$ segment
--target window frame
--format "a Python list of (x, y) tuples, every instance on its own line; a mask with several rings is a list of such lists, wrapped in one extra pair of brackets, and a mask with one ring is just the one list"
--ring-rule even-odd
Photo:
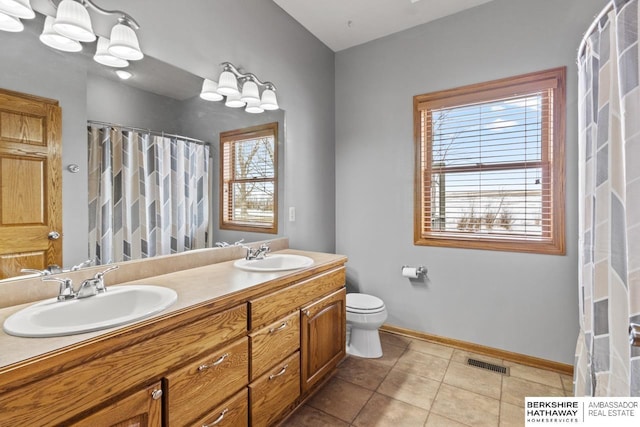
[[(274, 234), (278, 233), (278, 145), (279, 140), (278, 133), (278, 122), (268, 123), (229, 131), (221, 132), (219, 137), (220, 141), (220, 171), (219, 200), (220, 204), (219, 211), (219, 229)], [(262, 178), (238, 180), (235, 179), (227, 180), (225, 174), (226, 167), (225, 162), (225, 145), (233, 142), (260, 138), (266, 136), (273, 137), (274, 141), (273, 164), (274, 172), (273, 179), (267, 178)], [(235, 183), (240, 181), (247, 182), (273, 182), (273, 220), (271, 224), (233, 221), (227, 218), (226, 213), (225, 206), (227, 202), (225, 195), (225, 191)]]
[[(493, 250), (562, 255), (566, 254), (565, 241), (565, 173), (566, 93), (566, 66), (532, 73), (413, 96), (415, 161), (414, 172), (414, 245)], [(551, 126), (546, 119), (542, 126), (543, 140), (541, 145), (542, 155), (542, 177), (550, 179), (551, 185), (543, 193), (543, 201), (546, 193), (550, 199), (551, 213), (542, 215), (550, 220), (550, 231), (537, 240), (531, 236), (513, 237), (431, 230), (431, 176), (434, 170), (431, 166), (431, 137), (422, 131), (429, 126), (423, 119), (429, 121), (433, 110), (489, 102), (514, 96), (525, 96), (542, 90), (550, 90), (553, 99), (548, 103), (551, 110)]]

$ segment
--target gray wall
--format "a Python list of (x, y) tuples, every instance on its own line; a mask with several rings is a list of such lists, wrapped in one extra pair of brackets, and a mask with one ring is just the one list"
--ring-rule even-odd
[[(578, 329), (577, 281), (577, 155), (577, 87), (576, 52), (582, 36), (595, 16), (605, 4), (605, 0), (496, 0), (470, 10), (353, 48), (336, 53), (336, 250), (349, 256), (348, 271), (349, 288), (380, 296), (388, 306), (390, 324), (447, 337), (566, 363), (572, 363)], [(413, 170), (414, 154), (411, 98), (415, 95), (564, 65), (568, 66), (567, 99), (566, 256), (557, 256), (413, 246)], [(411, 282), (400, 275), (403, 264), (429, 267), (428, 282)]]

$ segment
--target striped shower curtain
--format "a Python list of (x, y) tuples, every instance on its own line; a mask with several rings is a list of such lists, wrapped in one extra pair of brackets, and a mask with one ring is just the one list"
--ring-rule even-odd
[(587, 37), (585, 48), (578, 60), (579, 76), (579, 144), (580, 148), (579, 231), (580, 238), (579, 269), (580, 334), (578, 340), (575, 369), (575, 396), (640, 396), (640, 348), (630, 346), (628, 333), (629, 323), (640, 323), (640, 83), (638, 29), (638, 0), (615, 0), (611, 11), (597, 23), (595, 31)]
[(101, 126), (90, 124), (88, 128), (89, 162), (89, 256), (99, 264), (123, 261), (182, 252), (186, 250), (206, 247), (206, 233), (208, 225), (208, 171), (209, 146), (173, 137), (168, 137), (114, 127)]

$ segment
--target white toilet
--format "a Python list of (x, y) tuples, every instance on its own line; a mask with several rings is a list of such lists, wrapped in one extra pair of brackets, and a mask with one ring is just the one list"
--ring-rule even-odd
[(382, 351), (378, 329), (383, 324), (387, 317), (387, 313), (386, 308), (382, 300), (374, 296), (361, 293), (348, 293), (346, 297), (347, 344), (346, 350), (348, 354), (359, 357), (368, 358), (377, 358), (382, 357)]

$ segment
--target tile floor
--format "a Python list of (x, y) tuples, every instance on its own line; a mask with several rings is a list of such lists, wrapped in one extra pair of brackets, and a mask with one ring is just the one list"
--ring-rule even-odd
[(390, 427), (438, 426), (499, 427), (524, 425), (524, 396), (571, 396), (572, 377), (479, 355), (472, 355), (477, 359), (510, 367), (510, 377), (464, 364), (471, 353), (436, 344), (382, 332), (381, 337), (384, 356), (380, 359), (365, 359), (349, 357), (340, 364), (337, 374), (314, 396), (283, 423), (282, 427), (323, 426)]

